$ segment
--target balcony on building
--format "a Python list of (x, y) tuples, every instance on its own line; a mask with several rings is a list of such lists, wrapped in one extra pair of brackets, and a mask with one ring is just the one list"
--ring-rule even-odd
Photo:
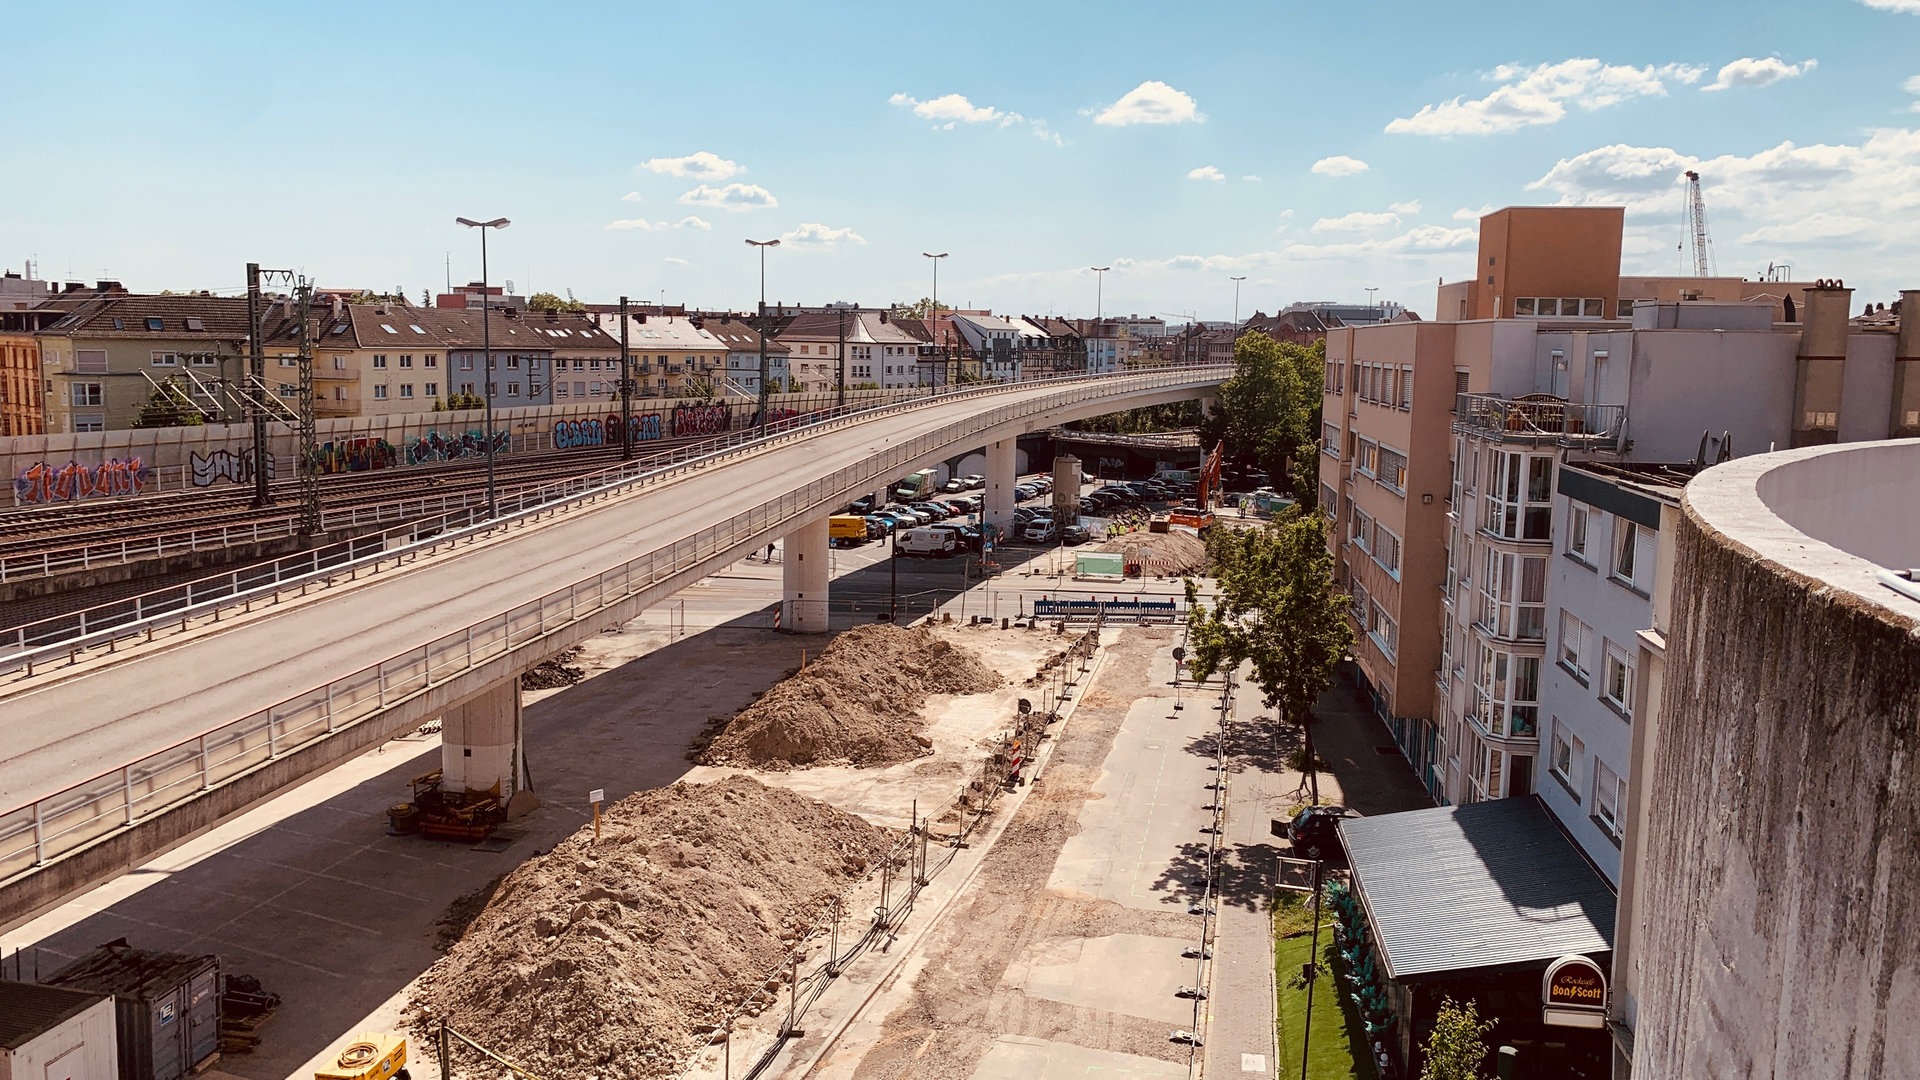
[(1532, 394), (1515, 397), (1478, 393), (1457, 394), (1453, 430), (1498, 442), (1523, 446), (1558, 446), (1571, 449), (1619, 451), (1624, 445), (1626, 410), (1625, 405), (1577, 403), (1548, 394)]

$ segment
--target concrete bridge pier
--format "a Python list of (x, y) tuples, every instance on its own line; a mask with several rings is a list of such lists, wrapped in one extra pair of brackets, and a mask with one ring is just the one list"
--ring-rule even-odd
[(511, 799), (521, 788), (518, 779), (524, 749), (519, 679), (516, 675), (451, 708), (442, 718), (442, 788), (449, 792), (487, 792), (497, 788), (502, 801)]
[(1017, 468), (1016, 438), (1008, 438), (989, 444), (986, 449), (984, 519), (986, 523), (1011, 531), (1017, 499), (1013, 490), (1018, 481)]
[(828, 631), (829, 565), (829, 527), (825, 517), (801, 525), (783, 538), (783, 575), (782, 628), (798, 633), (815, 633)]

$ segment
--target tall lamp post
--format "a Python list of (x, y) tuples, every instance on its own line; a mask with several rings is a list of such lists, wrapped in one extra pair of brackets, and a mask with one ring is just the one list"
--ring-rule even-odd
[(1234, 284), (1234, 312), (1229, 347), (1229, 361), (1233, 359), (1233, 350), (1240, 332), (1239, 308), (1241, 283), (1247, 279), (1245, 275), (1230, 277)]
[(485, 222), (457, 216), (458, 225), (480, 229), (482, 256), (483, 370), (484, 381), (483, 394), (488, 519), (497, 517), (497, 504), (495, 474), (495, 442), (492, 403), (494, 393), (493, 376), (493, 363), (490, 348), (490, 306), (488, 302), (487, 231), (503, 229), (511, 222), (502, 216)]
[(933, 272), (932, 293), (930, 299), (930, 308), (928, 317), (930, 334), (936, 348), (936, 355), (940, 355), (939, 345), (937, 289), (939, 260), (946, 258), (950, 253), (946, 252), (936, 253), (923, 252), (923, 256), (932, 260)]
[[(1103, 297), (1104, 273), (1110, 270), (1110, 266), (1089, 267), (1097, 276), (1096, 307), (1096, 317), (1094, 329), (1096, 353), (1100, 351), (1100, 345), (1103, 315)], [(1104, 357), (1098, 357), (1096, 363), (1104, 362)]]
[(1369, 294), (1369, 316), (1372, 321), (1377, 321), (1377, 309), (1374, 302), (1374, 294), (1378, 292), (1378, 287), (1368, 287), (1364, 290)]
[(759, 413), (761, 434), (765, 434), (770, 403), (769, 392), (770, 371), (767, 344), (767, 325), (765, 305), (765, 255), (768, 248), (781, 245), (779, 238), (764, 241), (746, 240), (747, 245), (760, 249), (760, 289), (758, 334), (759, 338), (760, 401)]

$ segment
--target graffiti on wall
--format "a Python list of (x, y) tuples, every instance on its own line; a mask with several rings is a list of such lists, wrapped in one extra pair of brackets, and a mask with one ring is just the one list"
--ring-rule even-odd
[[(484, 432), (478, 428), (461, 433), (442, 433), (431, 429), (407, 442), (405, 460), (408, 465), (485, 456), (487, 443)], [(495, 430), (493, 434), (494, 451), (498, 454), (504, 454), (510, 449), (510, 436), (506, 430)]]
[(678, 437), (718, 435), (730, 431), (731, 407), (727, 403), (678, 404), (673, 411), (673, 433)]
[(383, 438), (359, 438), (330, 441), (315, 447), (314, 466), (316, 473), (327, 474), (368, 471), (396, 467), (399, 463), (399, 453), (393, 445)]
[(124, 459), (110, 459), (92, 467), (73, 460), (59, 467), (43, 462), (26, 467), (16, 477), (13, 486), (18, 503), (45, 503), (135, 495), (143, 491), (152, 474), (142, 458), (135, 456)]
[[(234, 451), (223, 449), (204, 455), (197, 451), (192, 452), (190, 463), (191, 481), (194, 487), (202, 488), (224, 481), (240, 484), (251, 483), (254, 477), (254, 457), (251, 451)], [(276, 477), (276, 463), (274, 455), (268, 453), (266, 461), (266, 473), (269, 479)]]
[[(600, 420), (588, 419), (573, 421), (556, 421), (551, 429), (554, 449), (567, 449), (605, 445), (605, 430)], [(617, 416), (610, 418), (617, 429)]]

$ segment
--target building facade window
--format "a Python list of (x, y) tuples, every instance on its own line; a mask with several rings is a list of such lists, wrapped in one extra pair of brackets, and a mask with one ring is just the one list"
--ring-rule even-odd
[(372, 359), (372, 366), (376, 369), (384, 369), (388, 367), (388, 357), (384, 354), (375, 354)]
[(439, 393), (439, 384), (436, 382), (426, 382), (423, 387), (423, 392), (425, 396), (432, 397), (437, 397)]
[(1501, 649), (1482, 644), (1476, 694), (1475, 713), (1483, 727), (1493, 736), (1505, 738), (1537, 738), (1538, 691), (1540, 662), (1539, 657), (1513, 654)]
[(1633, 670), (1632, 660), (1621, 647), (1609, 641), (1605, 646), (1601, 697), (1623, 715), (1631, 716)]
[(1617, 841), (1621, 838), (1625, 795), (1625, 784), (1623, 779), (1603, 761), (1596, 758), (1594, 763), (1593, 820), (1613, 839)]
[(1592, 628), (1569, 612), (1561, 611), (1558, 663), (1584, 685), (1589, 685), (1591, 680)]
[(1548, 771), (1561, 782), (1577, 803), (1582, 801), (1575, 777), (1575, 764), (1581, 740), (1574, 736), (1556, 719), (1553, 723), (1553, 731)]
[(1508, 540), (1550, 540), (1552, 524), (1552, 482), (1554, 459), (1550, 456), (1496, 451), (1486, 456), (1487, 482), (1484, 498), (1482, 528), (1491, 535)]
[(1377, 467), (1379, 482), (1401, 495), (1405, 494), (1407, 459), (1402, 453), (1382, 445), (1378, 450)]
[(1371, 601), (1371, 615), (1368, 626), (1369, 636), (1389, 660), (1394, 659), (1397, 651), (1397, 624), (1377, 601)]
[(1377, 478), (1379, 451), (1378, 444), (1365, 438), (1359, 438), (1356, 447), (1355, 468), (1359, 472), (1371, 478)]
[(1589, 551), (1589, 532), (1591, 509), (1583, 503), (1571, 502), (1568, 523), (1567, 553), (1579, 561), (1591, 567), (1592, 561)]
[(403, 399), (411, 399), (414, 395), (414, 384), (400, 384), (399, 389), (399, 397)]
[(1517, 555), (1488, 546), (1485, 550), (1485, 563), (1479, 585), (1479, 611), (1475, 623), (1493, 637), (1510, 640), (1543, 641), (1545, 637), (1545, 603), (1546, 557)]
[(104, 384), (97, 382), (75, 382), (71, 388), (71, 405), (78, 407), (104, 407)]
[(151, 366), (173, 367), (178, 365), (178, 355), (173, 352), (154, 351), (151, 355)]
[(1336, 459), (1340, 457), (1341, 428), (1331, 423), (1323, 422), (1322, 444), (1321, 448), (1323, 452)]
[(1616, 518), (1612, 575), (1617, 581), (1641, 593), (1649, 593), (1654, 557), (1654, 535), (1652, 531), (1623, 518)]
[(412, 354), (400, 354), (398, 358), (400, 368), (413, 368), (414, 357)]
[(1371, 548), (1371, 555), (1377, 563), (1398, 581), (1401, 567), (1401, 539), (1376, 522), (1374, 528), (1374, 542)]
[(373, 388), (373, 397), (377, 400), (384, 400), (388, 398), (389, 394), (389, 387), (385, 384), (376, 384)]

